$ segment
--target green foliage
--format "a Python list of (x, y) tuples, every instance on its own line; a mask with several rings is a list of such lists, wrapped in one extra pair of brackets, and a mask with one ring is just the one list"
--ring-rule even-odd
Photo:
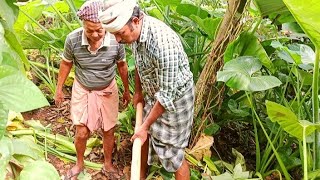
[(6, 137), (5, 137), (1, 139), (0, 140), (0, 170), (1, 168), (0, 175), (0, 179), (5, 179), (6, 175), (6, 170), (5, 170), (7, 165), (10, 160), (13, 153), (13, 147), (12, 143), (10, 139)]
[(192, 15), (190, 15), (190, 19), (191, 19), (198, 24), (199, 28), (203, 31), (208, 35), (208, 39), (213, 40), (215, 39), (215, 36), (222, 19), (220, 18), (205, 18), (203, 19), (198, 16)]
[[(289, 146), (292, 144), (287, 143), (286, 145), (278, 148), (278, 152), (280, 156), (283, 161), (284, 164), (288, 170), (290, 170), (295, 167), (301, 166), (302, 162), (299, 156), (299, 153), (297, 153), (298, 151), (293, 152), (291, 147)], [(292, 141), (291, 143), (293, 143)]]
[(198, 7), (192, 4), (179, 4), (176, 9), (176, 12), (179, 13), (179, 14), (190, 18), (191, 15), (194, 15), (200, 18), (200, 19), (204, 19), (210, 16), (209, 15), (209, 14), (207, 10), (203, 9), (200, 7)]
[(190, 179), (192, 180), (196, 180), (201, 179), (201, 175), (199, 171), (192, 169), (190, 169)]
[(57, 171), (52, 164), (48, 163), (49, 162), (38, 160), (40, 161), (34, 161), (33, 163), (29, 163), (28, 165), (24, 167), (20, 174), (20, 180), (31, 180), (29, 179), (40, 180), (44, 179), (53, 180), (59, 180), (60, 178), (60, 177)]
[(8, 113), (8, 109), (5, 109), (2, 102), (0, 102), (0, 141), (3, 136), (5, 131), (5, 130), (7, 122)]
[(125, 132), (131, 135), (133, 135), (134, 131), (133, 125), (132, 124), (132, 120), (135, 116), (135, 110), (132, 105), (129, 105), (127, 109), (122, 112), (118, 114), (118, 119), (121, 125), (120, 127), (120, 131)]
[(258, 76), (254, 74), (260, 70), (262, 66), (260, 62), (257, 58), (246, 56), (242, 57), (239, 57), (226, 63), (222, 71), (217, 72), (217, 80), (225, 82), (230, 87), (238, 90), (253, 91), (261, 91), (269, 89), (280, 85), (281, 84), (280, 80), (273, 76)]
[[(318, 97), (319, 93), (319, 70), (320, 56), (319, 52), (320, 48), (320, 34), (319, 29), (320, 21), (319, 23), (320, 17), (320, 10), (319, 1), (315, 0), (308, 1), (308, 3), (304, 3), (300, 1), (296, 0), (284, 0), (284, 2), (296, 20), (304, 31), (308, 36), (315, 46), (316, 50), (315, 60), (313, 72), (312, 95), (312, 100), (313, 122), (320, 122), (319, 115), (319, 101)], [(320, 134), (317, 130), (315, 137), (314, 152), (315, 164), (314, 169), (320, 169), (320, 144), (319, 140), (320, 138)], [(306, 174), (304, 179), (308, 179)], [(305, 147), (305, 141), (304, 143), (304, 149)], [(305, 169), (305, 175), (307, 170)]]
[(262, 45), (260, 43), (257, 37), (251, 33), (247, 32), (244, 32), (240, 34), (240, 36), (233, 42), (229, 43), (224, 54), (224, 61), (226, 62), (230, 61), (230, 60), (240, 56), (253, 56), (257, 58), (259, 58), (260, 62), (272, 72), (276, 71), (275, 70), (269, 57)]
[(4, 132), (5, 127), (7, 120), (7, 115), (8, 109), (13, 110), (17, 112), (22, 112), (27, 111), (48, 105), (47, 101), (40, 90), (17, 69), (11, 66), (5, 65), (0, 65), (0, 103), (2, 107), (0, 108), (1, 112), (0, 127), (0, 137), (2, 137)]
[[(291, 135), (299, 139), (300, 140), (302, 140), (303, 136), (302, 137), (303, 125), (299, 121), (296, 115), (289, 109), (283, 106), (273, 102), (269, 101), (266, 102), (266, 103), (268, 115), (272, 122), (278, 122), (283, 129)], [(307, 128), (306, 135), (310, 135), (317, 128), (310, 126), (311, 127)]]
[(287, 7), (285, 5), (282, 0), (267, 0), (269, 1), (261, 0), (256, 0), (253, 2), (255, 2), (260, 11), (262, 17), (263, 16), (264, 16), (276, 13), (277, 14), (279, 14), (284, 13), (288, 11)]
[(49, 105), (47, 101), (43, 96), (42, 92), (29, 80), (21, 73), (17, 72), (13, 74), (5, 74), (0, 72), (0, 101), (3, 102), (5, 108), (13, 110), (17, 112), (21, 112), (28, 111), (41, 107), (48, 105)]
[(320, 21), (320, 10), (319, 1), (315, 0), (311, 0), (307, 3), (299, 0), (284, 0), (284, 2), (292, 14), (300, 25), (304, 31), (315, 45), (320, 48), (320, 35), (319, 31)]
[[(0, 133), (0, 140), (4, 133), (4, 126), (7, 121), (7, 113), (9, 109), (18, 112), (28, 111), (37, 108), (44, 106), (48, 104), (47, 100), (43, 97), (42, 93), (31, 81), (27, 79), (24, 73), (24, 68), (21, 64), (22, 60), (28, 69), (29, 64), (22, 50), (22, 46), (17, 39), (13, 30), (13, 23), (17, 15), (16, 10), (16, 6), (12, 4), (14, 2), (7, 3), (7, 1), (2, 1), (0, 7), (1, 12), (6, 12), (6, 14), (1, 14), (0, 25), (0, 39), (3, 43), (0, 44), (1, 49), (0, 52), (2, 55), (0, 59), (0, 102), (1, 106)], [(2, 11), (1, 9), (7, 7), (8, 9), (8, 6), (12, 7), (5, 11)]]
[[(303, 161), (304, 163), (303, 167), (304, 171), (304, 179), (307, 180), (308, 178), (308, 163), (307, 146), (306, 142), (307, 140), (307, 136), (314, 132), (319, 126), (318, 124), (315, 124), (305, 120), (301, 120), (299, 121), (295, 114), (288, 109), (278, 104), (273, 102), (267, 101), (267, 105), (268, 115), (269, 116), (271, 120), (278, 122), (280, 125), (285, 131), (303, 141)], [(291, 161), (291, 165), (295, 164)], [(287, 158), (283, 158), (284, 161)]]
[(301, 68), (306, 70), (310, 70), (313, 68), (312, 64), (313, 66), (315, 59), (315, 53), (311, 47), (307, 45), (303, 44), (290, 44), (286, 46), (283, 46), (280, 42), (276, 41), (273, 41), (270, 45), (277, 49), (276, 54), (277, 52), (278, 57), (282, 59), (291, 64), (293, 64), (297, 65)]
[(233, 99), (230, 99), (228, 102), (228, 107), (230, 108), (231, 112), (232, 113), (236, 116), (245, 117), (250, 115), (249, 112), (249, 108), (245, 107), (241, 107), (241, 105), (237, 105), (239, 104)]
[(207, 135), (211, 135), (209, 136), (215, 135), (218, 131), (219, 133), (219, 131), (221, 128), (218, 124), (214, 123), (212, 124), (211, 124), (204, 129), (204, 133)]
[(181, 4), (181, 0), (173, 0), (169, 1), (165, 0), (153, 0), (153, 2), (157, 3), (162, 6), (179, 6), (177, 5)]
[(212, 179), (225, 180), (229, 179), (232, 180), (248, 179), (252, 178), (252, 174), (248, 171), (246, 171), (245, 160), (242, 154), (237, 151), (236, 149), (232, 149), (232, 154), (234, 155), (236, 159), (234, 163), (234, 165), (229, 164), (222, 161), (219, 161), (215, 163), (226, 167), (224, 168), (227, 168), (227, 171), (225, 173), (217, 175), (218, 176), (211, 176)]
[[(3, 40), (4, 43), (0, 45), (6, 47), (2, 52), (6, 52), (13, 53), (17, 54), (19, 57), (23, 62), (26, 68), (29, 69), (29, 64), (27, 59), (24, 53), (21, 45), (17, 38), (16, 39), (15, 33), (12, 27), (8, 22), (0, 18), (0, 40)], [(20, 70), (24, 70), (23, 67), (20, 67)], [(0, 11), (2, 11), (1, 7), (0, 5)], [(12, 13), (11, 16), (14, 16)], [(13, 60), (16, 61), (18, 60)]]
[(42, 159), (44, 158), (44, 154), (42, 149), (36, 144), (34, 138), (31, 136), (23, 136), (21, 137), (12, 139), (12, 143), (14, 151), (13, 150), (13, 154), (14, 156), (18, 155), (23, 156), (27, 156), (33, 159), (33, 160)]
[(12, 3), (16, 2), (14, 1), (16, 0), (4, 0), (0, 2), (0, 19), (2, 19), (8, 23), (8, 27), (11, 29), (17, 17), (18, 13), (18, 7)]

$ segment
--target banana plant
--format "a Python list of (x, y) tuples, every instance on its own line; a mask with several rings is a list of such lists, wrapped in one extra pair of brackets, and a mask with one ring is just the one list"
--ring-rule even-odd
[[(319, 101), (318, 97), (319, 85), (319, 65), (320, 59), (319, 61), (320, 56), (319, 52), (320, 48), (320, 33), (318, 29), (320, 25), (320, 2), (316, 0), (311, 0), (307, 2), (298, 0), (283, 0), (283, 1), (295, 19), (303, 30), (308, 36), (314, 45), (316, 50), (313, 72), (312, 95), (313, 122), (316, 123), (320, 122), (319, 115)], [(318, 130), (315, 134), (315, 142), (313, 154), (315, 160), (314, 169), (320, 169), (320, 133)]]

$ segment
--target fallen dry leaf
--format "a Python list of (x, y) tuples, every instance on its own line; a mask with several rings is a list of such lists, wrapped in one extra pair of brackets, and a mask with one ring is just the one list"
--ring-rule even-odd
[(211, 152), (210, 148), (213, 144), (214, 141), (212, 136), (207, 136), (203, 134), (202, 133), (196, 145), (187, 153), (195, 157), (198, 161), (202, 159), (203, 159), (204, 155), (205, 156), (211, 157)]

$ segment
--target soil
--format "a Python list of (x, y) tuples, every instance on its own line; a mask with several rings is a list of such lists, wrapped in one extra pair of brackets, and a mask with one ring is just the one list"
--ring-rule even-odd
[[(60, 108), (54, 105), (36, 110), (28, 112), (22, 113), (25, 120), (32, 120), (30, 119), (39, 120), (45, 126), (50, 126), (52, 134), (59, 134), (74, 137), (75, 131), (75, 127), (72, 126), (72, 122), (70, 118), (70, 99), (66, 99)], [(121, 133), (121, 139), (117, 142), (122, 142), (115, 145), (115, 149), (113, 153), (113, 161), (114, 165), (124, 172), (125, 179), (129, 179), (130, 174), (129, 170), (131, 165), (131, 154), (132, 144), (130, 141), (131, 136), (127, 134)], [(63, 179), (66, 174), (75, 164), (74, 162), (68, 162), (63, 160), (56, 156), (48, 154), (48, 160), (57, 170), (60, 175)], [(103, 150), (102, 145), (93, 148), (90, 154), (86, 156), (85, 160), (97, 163), (103, 164)], [(86, 172), (90, 174), (93, 179), (106, 180), (107, 178), (102, 174), (100, 170), (95, 170), (86, 168)], [(101, 131), (91, 136), (99, 136), (102, 140), (102, 133)], [(116, 132), (119, 133), (119, 131)]]
[[(253, 127), (245, 127), (240, 130), (233, 124), (227, 124), (215, 137), (215, 142), (212, 151), (214, 156), (227, 162), (234, 162), (236, 158), (232, 154), (232, 148), (234, 148), (238, 151), (245, 157), (247, 169), (251, 171), (255, 169), (255, 150), (254, 137), (249, 135), (245, 139), (243, 134), (249, 134)], [(60, 108), (54, 105), (36, 110), (23, 113), (24, 120), (32, 120), (30, 119), (40, 120), (44, 126), (50, 126), (52, 134), (60, 134), (73, 137), (75, 133), (75, 127), (73, 127), (69, 112), (70, 106), (70, 99), (67, 98)], [(120, 135), (120, 141), (117, 141), (113, 155), (113, 163), (123, 171), (125, 175), (125, 179), (130, 179), (131, 154), (132, 144), (130, 141), (130, 135), (117, 131)], [(53, 155), (48, 155), (48, 160), (57, 170), (62, 178), (76, 163), (71, 162), (67, 162)], [(98, 163), (103, 164), (103, 150), (102, 146), (95, 147), (88, 156), (86, 156), (85, 160)], [(92, 179), (99, 179), (103, 180), (107, 179), (100, 171), (87, 168), (86, 171), (91, 175)], [(295, 179), (301, 179), (301, 169), (295, 169), (290, 172), (294, 180)], [(277, 173), (273, 173), (265, 179), (274, 180), (281, 179)], [(93, 135), (101, 138), (102, 131)]]

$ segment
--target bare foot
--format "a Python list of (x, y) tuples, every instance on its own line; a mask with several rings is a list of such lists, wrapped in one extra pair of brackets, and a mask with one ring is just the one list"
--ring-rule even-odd
[(121, 171), (112, 165), (107, 165), (105, 164), (101, 171), (108, 179), (122, 179), (120, 178), (124, 175), (122, 171)]
[(78, 166), (76, 165), (70, 169), (67, 173), (64, 179), (65, 180), (77, 180), (78, 175), (84, 170), (84, 167), (82, 166)]

